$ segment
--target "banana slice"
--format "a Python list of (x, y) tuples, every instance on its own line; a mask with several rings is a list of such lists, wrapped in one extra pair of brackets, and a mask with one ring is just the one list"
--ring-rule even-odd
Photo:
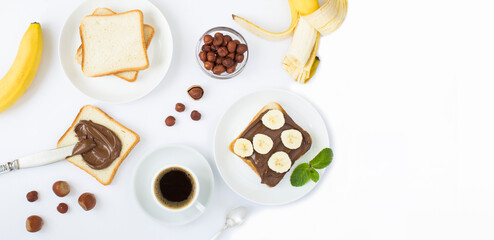
[(286, 172), (290, 169), (291, 165), (291, 161), (288, 154), (282, 151), (280, 151), (275, 153), (269, 158), (268, 163), (268, 167), (272, 170), (278, 173), (282, 173)]
[(296, 149), (300, 147), (302, 143), (303, 137), (300, 131), (293, 129), (289, 129), (291, 130), (286, 130), (281, 133), (281, 140), (284, 146), (290, 149)]
[(282, 128), (285, 123), (285, 119), (283, 114), (281, 111), (274, 109), (273, 110), (269, 110), (261, 119), (263, 124), (268, 128), (272, 130), (276, 130)]
[(268, 136), (264, 134), (256, 134), (253, 138), (253, 146), (255, 151), (261, 154), (266, 154), (271, 150), (273, 146), (273, 142), (271, 138)]
[(236, 140), (236, 141), (233, 148), (234, 152), (241, 157), (247, 157), (252, 155), (253, 153), (253, 147), (251, 142), (247, 139), (243, 138), (240, 138)]

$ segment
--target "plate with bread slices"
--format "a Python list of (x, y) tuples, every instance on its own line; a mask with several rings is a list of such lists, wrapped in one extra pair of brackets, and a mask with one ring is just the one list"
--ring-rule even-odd
[[(329, 146), (329, 137), (324, 120), (312, 104), (296, 94), (283, 90), (265, 90), (263, 91), (255, 92), (240, 98), (227, 110), (217, 125), (214, 143), (214, 157), (220, 174), (230, 188), (246, 199), (256, 203), (267, 205), (280, 205), (295, 201), (306, 195), (315, 187), (316, 183), (310, 182), (300, 187), (291, 186), (290, 177), (293, 171), (299, 164), (308, 162), (317, 155), (320, 150)], [(319, 171), (322, 177), (324, 170)]]
[(122, 103), (136, 100), (148, 94), (160, 83), (165, 76), (171, 63), (173, 51), (173, 39), (167, 20), (158, 8), (146, 0), (121, 1), (115, 0), (87, 0), (74, 10), (66, 21), (61, 33), (59, 43), (59, 56), (65, 73), (74, 86), (84, 94), (99, 101), (111, 103)]

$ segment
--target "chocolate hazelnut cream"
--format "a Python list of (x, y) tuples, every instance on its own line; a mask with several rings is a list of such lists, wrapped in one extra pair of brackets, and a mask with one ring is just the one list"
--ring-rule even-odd
[(81, 120), (74, 129), (79, 141), (75, 146), (72, 152), (73, 156), (80, 154), (85, 162), (93, 169), (103, 169), (109, 166), (115, 159), (119, 157), (122, 147), (121, 141), (113, 131), (102, 125), (95, 123), (90, 120)]
[[(255, 151), (251, 156), (245, 158), (253, 164), (260, 176), (261, 182), (271, 187), (276, 186), (283, 178), (286, 173), (278, 173), (270, 169), (268, 165), (269, 158), (274, 152), (282, 151), (287, 153), (293, 165), (296, 161), (310, 149), (312, 143), (310, 135), (293, 121), (291, 117), (284, 113), (285, 123), (280, 129), (272, 130), (263, 125), (261, 119), (267, 111), (264, 112), (251, 122), (241, 135), (240, 138), (246, 138), (252, 142), (255, 135), (261, 133), (270, 137), (273, 141), (273, 148), (266, 154), (260, 154)], [(281, 140), (281, 134), (284, 130), (288, 130), (291, 129), (295, 129), (301, 132), (303, 139), (300, 147), (292, 150), (284, 146)]]

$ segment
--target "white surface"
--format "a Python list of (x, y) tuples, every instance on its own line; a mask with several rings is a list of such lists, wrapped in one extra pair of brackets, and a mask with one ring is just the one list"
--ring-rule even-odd
[[(60, 35), (59, 46), (59, 55), (62, 66), (67, 76), (75, 87), (88, 96), (100, 101), (111, 103), (120, 103), (129, 102), (143, 97), (153, 90), (160, 83), (170, 67), (173, 53), (173, 38), (167, 20), (156, 6), (150, 2), (145, 0), (122, 1), (118, 0), (90, 0), (82, 2), (77, 8), (74, 8), (72, 14), (68, 17)], [(148, 48), (148, 59), (150, 64), (148, 68), (139, 72), (136, 82), (129, 82), (112, 75), (100, 77), (92, 78), (84, 76), (81, 69), (81, 65), (75, 61), (75, 54), (81, 43), (79, 30), (80, 22), (84, 17), (93, 13), (96, 8), (108, 8), (118, 13), (124, 12), (136, 9), (140, 9), (143, 14), (144, 23), (153, 26), (155, 33)]]
[[(348, 18), (340, 29), (332, 35), (322, 38), (318, 54), (322, 60), (315, 78), (303, 86), (293, 83), (280, 66), (290, 41), (270, 42), (262, 40), (240, 28), (231, 20), (231, 13), (236, 13), (271, 29), (280, 31), (289, 25), (289, 9), (285, 0), (215, 1), (153, 1), (168, 19), (173, 34), (175, 51), (171, 67), (164, 81), (147, 96), (134, 102), (116, 105), (99, 103), (80, 93), (64, 75), (57, 55), (58, 39), (64, 21), (80, 2), (60, 0), (4, 1), (0, 10), (3, 36), (0, 41), (0, 77), (7, 71), (15, 56), (19, 42), (30, 22), (41, 21), (45, 41), (43, 59), (34, 82), (16, 105), (0, 115), (0, 160), (5, 161), (54, 147), (83, 104), (94, 104), (140, 135), (141, 141), (122, 164), (110, 186), (103, 186), (83, 171), (67, 162), (0, 175), (0, 239), (185, 239), (209, 239), (223, 224), (226, 213), (234, 206), (247, 205), (251, 210), (245, 223), (224, 233), (223, 239), (411, 239), (493, 239), (494, 211), (494, 164), (492, 152), (494, 131), (493, 95), (494, 65), (493, 2), (485, 0), (461, 1), (456, 0), (412, 1), (383, 0), (379, 1), (357, 0), (350, 1)], [(199, 219), (183, 227), (167, 227), (142, 212), (132, 197), (132, 174), (139, 159), (148, 151), (161, 144), (182, 143), (196, 148), (213, 165), (213, 136), (216, 123), (232, 101), (247, 93), (266, 88), (282, 88), (294, 91), (309, 99), (325, 117), (335, 157), (315, 190), (299, 201), (284, 206), (268, 207), (251, 204), (230, 190), (221, 179), (214, 167), (215, 187), (211, 205)], [(196, 41), (206, 29), (224, 24), (237, 29), (248, 41), (251, 55), (245, 70), (233, 80), (221, 81), (207, 78), (196, 65), (194, 52)], [(77, 204), (77, 196), (86, 191), (94, 192), (99, 200), (94, 210), (85, 213)], [(26, 233), (24, 223), (30, 214), (40, 214), (45, 220), (43, 231), (35, 234)], [(68, 180), (73, 190), (67, 197), (60, 199), (51, 192), (51, 185), (58, 179)], [(192, 84), (202, 84), (206, 92), (203, 100), (195, 102), (184, 93)], [(38, 202), (27, 203), (25, 194), (34, 189), (40, 192)], [(70, 205), (69, 213), (62, 215), (54, 210), (61, 200)], [(204, 113), (200, 122), (193, 122), (188, 117), (193, 108)], [(163, 121), (170, 114), (177, 116), (177, 124), (172, 128), (165, 127)], [(186, 103), (187, 112), (179, 114), (174, 112), (174, 104), (179, 101)]]
[[(330, 146), (330, 142), (324, 121), (322, 117), (312, 105), (300, 96), (284, 90), (263, 90), (242, 97), (226, 110), (223, 116), (220, 120), (216, 129), (214, 150), (215, 162), (222, 177), (232, 190), (236, 192), (245, 198), (256, 203), (267, 205), (279, 205), (288, 203), (296, 200), (304, 196), (312, 190), (316, 185), (312, 180), (302, 187), (293, 188), (290, 183), (290, 177), (293, 171), (299, 164), (308, 162), (320, 152), (324, 148)], [(312, 143), (310, 150), (297, 160), (282, 180), (276, 187), (270, 188), (266, 184), (261, 184), (259, 176), (243, 161), (229, 150), (230, 143), (238, 137), (241, 132), (246, 128), (253, 118), (264, 106), (271, 102), (278, 102), (292, 119), (297, 124), (311, 135)], [(324, 169), (318, 171), (322, 179), (324, 175)]]
[[(141, 159), (136, 168), (133, 178), (133, 187), (134, 195), (138, 203), (147, 214), (169, 225), (180, 225), (188, 223), (198, 218), (204, 211), (210, 201), (214, 187), (214, 178), (210, 167), (206, 159), (199, 153), (190, 147), (183, 145), (176, 145), (172, 144), (159, 147), (153, 150)], [(172, 210), (165, 207), (158, 201), (154, 194), (154, 182), (159, 173), (170, 167), (182, 167), (192, 174), (196, 183), (196, 195), (190, 204), (185, 208), (178, 210)]]

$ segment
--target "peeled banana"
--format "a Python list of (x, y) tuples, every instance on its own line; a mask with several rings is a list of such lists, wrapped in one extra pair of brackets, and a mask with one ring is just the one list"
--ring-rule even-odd
[(251, 32), (267, 40), (280, 40), (293, 35), (292, 41), (288, 51), (282, 63), (282, 67), (290, 74), (294, 80), (300, 83), (305, 83), (312, 78), (320, 61), (316, 55), (321, 34), (326, 35), (335, 31), (343, 22), (346, 16), (347, 10), (347, 0), (327, 0), (320, 8), (318, 0), (288, 0), (290, 6), (292, 21), (289, 29), (281, 33), (273, 33), (263, 29), (243, 18), (233, 15), (233, 19), (240, 25)]
[(43, 47), (43, 38), (40, 23), (31, 23), (31, 24), (21, 40), (17, 55), (10, 69), (0, 81), (0, 113), (1, 113), (9, 108), (17, 102), (25, 92), (30, 85), (35, 76), (39, 66), (41, 59)]

